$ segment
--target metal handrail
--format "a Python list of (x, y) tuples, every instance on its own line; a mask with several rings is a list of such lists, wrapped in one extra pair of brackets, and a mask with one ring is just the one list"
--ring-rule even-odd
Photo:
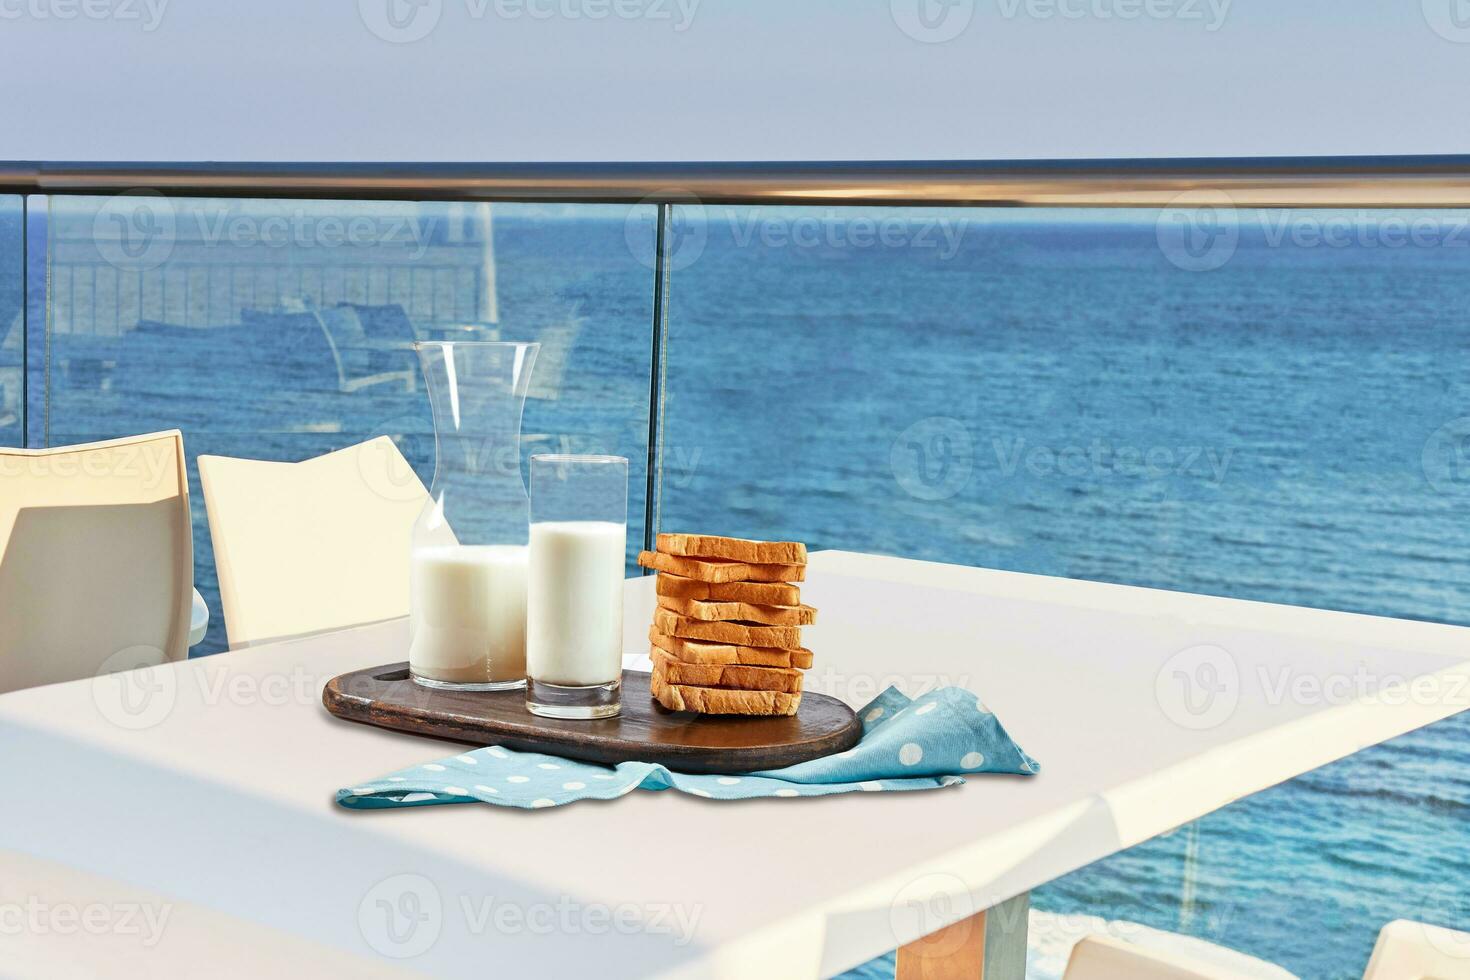
[(1216, 203), (1245, 207), (1470, 207), (1470, 155), (1099, 160), (678, 163), (148, 163), (0, 162), (0, 194), (115, 194), (138, 190), (176, 196), (562, 202), (569, 203), (683, 203), (963, 206), (1159, 207), (1177, 203), (1182, 196), (1226, 195)]

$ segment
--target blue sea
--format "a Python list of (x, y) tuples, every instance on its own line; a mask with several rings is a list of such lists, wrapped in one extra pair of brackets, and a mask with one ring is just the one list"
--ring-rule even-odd
[[(860, 210), (681, 210), (669, 294), (656, 507), (660, 524), (1038, 573), (1461, 624), (1470, 623), (1470, 455), (1470, 312), (1470, 239), (1451, 214), (1417, 242), (1390, 244), (1377, 216), (1359, 219), (1345, 242), (1312, 242), (1313, 212), (1241, 217), (1232, 255), (1210, 270), (1162, 245), (1152, 214), (1129, 212), (1037, 216), (989, 211), (895, 212), (887, 234), (853, 234)], [(1224, 943), (1311, 978), (1360, 977), (1379, 927), (1400, 916), (1470, 929), (1470, 713), (1381, 745), (1236, 804), (1203, 821), (1077, 872), (1033, 894), (1037, 909), (1135, 921)], [(641, 535), (651, 347), (651, 220), (612, 207), (561, 213), (497, 206), (494, 242), (501, 336), (534, 339), (553, 324), (575, 325), (557, 397), (529, 403), (524, 428), (543, 445), (624, 453), (634, 460), (634, 536)], [(297, 460), (386, 431), (429, 478), (433, 445), (423, 395), (382, 391), (308, 399), (297, 392), (256, 393), (240, 383), (241, 353), (203, 332), (171, 353), (177, 372), (128, 372), (161, 356), (119, 338), (116, 365), (97, 369), (59, 327), (52, 341), (45, 436), (56, 444), (179, 425), (189, 451)], [(224, 647), (203, 500), (194, 484), (197, 583), (216, 615), (204, 653)], [(863, 977), (891, 974), (891, 961), (864, 968)]]

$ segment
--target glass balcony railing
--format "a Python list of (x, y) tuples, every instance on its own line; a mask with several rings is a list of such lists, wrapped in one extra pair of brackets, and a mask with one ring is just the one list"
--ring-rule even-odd
[[(631, 460), (630, 549), (660, 528), (694, 528), (971, 565), (1470, 625), (1470, 541), (1463, 516), (1470, 493), (1470, 323), (1463, 314), (1470, 211), (1256, 208), (1264, 193), (1247, 186), (1233, 204), (1088, 209), (702, 203), (689, 194), (656, 194), (657, 204), (580, 202), (638, 199), (608, 183), (591, 187), (567, 177), (565, 202), (498, 203), (58, 195), (31, 199), (28, 230), (18, 197), (0, 198), (0, 440), (60, 444), (181, 427), (195, 491), (196, 587), (219, 610), (209, 538), (193, 457), (206, 453), (295, 461), (387, 433), (428, 482), (433, 432), (408, 345), (420, 337), (535, 339), (544, 344), (526, 414), (527, 449), (621, 453)], [(1470, 910), (1470, 713), (1347, 758), (1062, 879), (1032, 896), (1053, 930), (1033, 927), (1033, 974), (1058, 976), (1045, 944), (1117, 919), (1223, 943), (1309, 977), (1358, 975), (1380, 925), (1397, 917), (1464, 925)], [(1067, 202), (1042, 180), (1006, 203)], [(219, 616), (195, 656), (224, 648)], [(44, 276), (25, 272), (24, 254), (43, 256)], [(1372, 196), (1353, 184), (1332, 205)]]
[[(42, 423), (48, 444), (70, 444), (177, 427), (184, 431), (194, 502), (195, 584), (212, 609), (219, 610), (217, 579), (195, 459), (200, 453), (293, 462), (388, 434), (428, 486), (433, 472), (433, 428), (412, 345), (416, 339), (538, 340), (542, 345), (526, 410), (524, 452), (615, 452), (631, 459), (630, 571), (644, 533), (652, 288), (640, 255), (653, 255), (654, 211), (589, 205), (571, 208), (371, 202), (220, 200), (126, 196), (49, 198), (45, 233), (48, 277)], [(216, 615), (196, 655), (225, 649), (223, 619)]]
[(18, 445), (24, 441), (25, 411), (25, 267), (22, 199), (18, 196), (0, 194), (0, 445)]

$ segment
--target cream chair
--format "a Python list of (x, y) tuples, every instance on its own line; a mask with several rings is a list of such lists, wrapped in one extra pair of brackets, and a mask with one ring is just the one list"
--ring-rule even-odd
[(1388, 924), (1381, 930), (1363, 980), (1470, 980), (1470, 933), (1404, 920), (1397, 920)]
[(98, 671), (183, 659), (187, 652), (193, 594), (192, 542), (182, 434), (176, 430), (96, 443), (36, 450), (0, 448), (0, 692), (95, 675)]
[(1253, 975), (1174, 951), (1146, 947), (1104, 935), (1091, 935), (1078, 942), (1072, 951), (1063, 980), (1249, 980)]
[(283, 638), (407, 615), (409, 599), (409, 551), (412, 527), (428, 493), (390, 438), (381, 437), (296, 464), (200, 455), (198, 465), (206, 505), (229, 647), (235, 649)]

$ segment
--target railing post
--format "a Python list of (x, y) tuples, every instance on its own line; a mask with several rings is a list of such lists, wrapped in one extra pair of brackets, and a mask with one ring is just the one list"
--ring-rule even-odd
[(21, 259), (20, 280), (21, 302), (20, 321), (21, 377), (19, 398), (22, 448), (30, 448), (30, 437), (31, 419), (30, 415), (29, 312), (29, 215), (28, 210), (29, 196), (24, 194), (20, 196), (21, 212), (20, 230), (21, 238)]
[[(664, 380), (664, 350), (667, 338), (668, 296), (669, 292), (668, 273), (669, 226), (672, 218), (672, 203), (659, 203), (657, 213), (654, 260), (654, 290), (651, 331), (650, 376), (644, 528), (644, 550), (654, 550), (659, 517), (659, 496), (661, 492), (661, 475), (662, 403)], [(649, 574), (649, 569), (644, 569), (642, 574)]]

